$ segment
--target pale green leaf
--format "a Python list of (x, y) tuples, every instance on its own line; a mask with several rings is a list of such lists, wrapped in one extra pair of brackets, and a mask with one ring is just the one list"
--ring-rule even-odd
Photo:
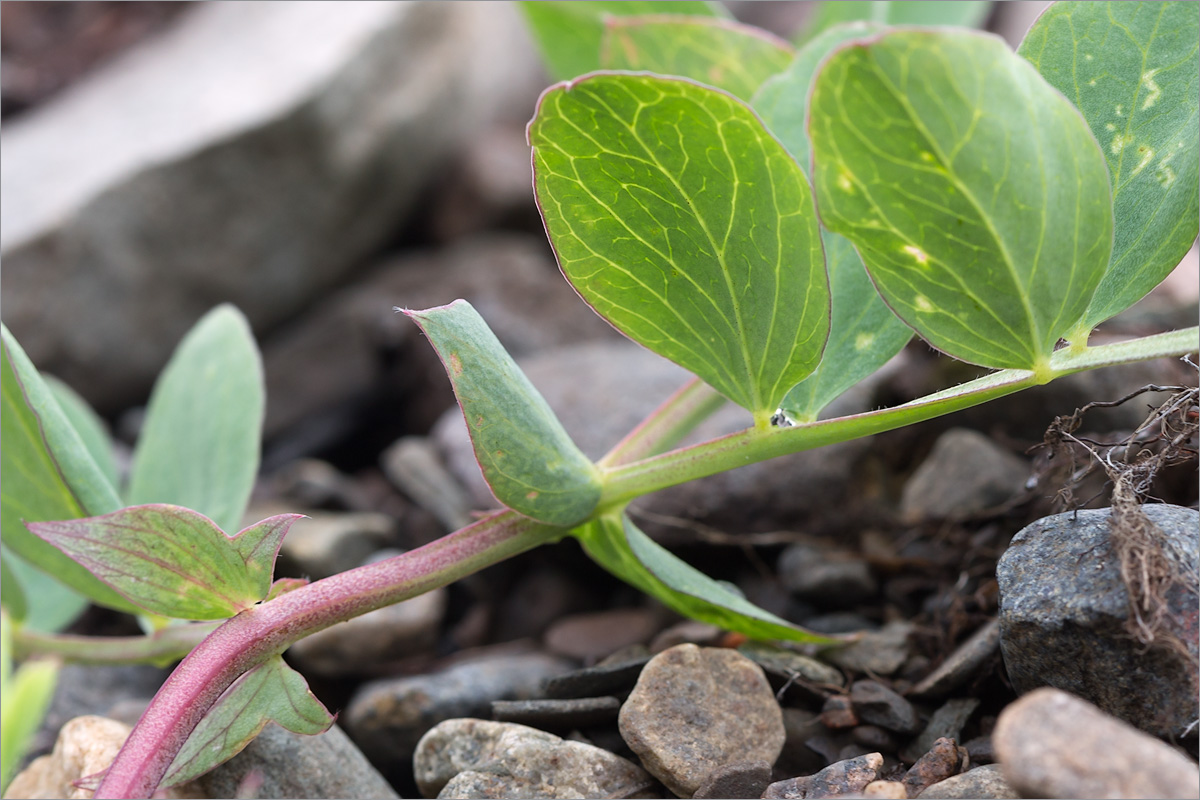
[(457, 300), (449, 305), (421, 311), (403, 311), (420, 325), (443, 361), (459, 402), (483, 476), (497, 498), (508, 507), (541, 522), (557, 525), (572, 525), (585, 519), (595, 507), (601, 492), (597, 468), (575, 445), (547, 403), (513, 360), (484, 321), (467, 301)]
[(607, 513), (572, 532), (592, 559), (616, 576), (638, 589), (656, 598), (680, 614), (758, 639), (778, 639), (808, 642), (830, 642), (828, 638), (805, 630), (756, 606), (679, 559), (640, 531), (624, 513)]
[(687, 0), (572, 0), (565, 2), (540, 0), (519, 4), (539, 49), (553, 77), (557, 80), (569, 79), (600, 68), (601, 45), (607, 20), (627, 15), (666, 14), (705, 16), (727, 16), (720, 4)]
[(816, 367), (829, 326), (829, 300), (818, 226), (809, 185), (802, 170), (747, 106), (726, 93), (681, 79), (629, 74), (595, 74), (571, 84), (555, 86), (544, 94), (528, 134), (534, 149), (535, 191), (561, 269), (578, 292), (601, 315), (634, 340), (690, 370), (765, 422), (787, 391)]
[(76, 620), (88, 605), (88, 598), (46, 573), (30, 565), (6, 547), (0, 545), (0, 564), (3, 568), (3, 582), (0, 586), (4, 606), (11, 616), (25, 627), (39, 632), (52, 633), (60, 631)]
[(281, 656), (275, 656), (241, 676), (217, 701), (191, 734), (158, 786), (160, 790), (197, 778), (241, 752), (270, 721), (294, 733), (314, 735), (324, 732), (333, 724), (334, 718), (309, 690), (304, 677), (286, 665)]
[(227, 618), (262, 600), (269, 591), (275, 558), (283, 538), (291, 524), (302, 515), (286, 514), (269, 517), (229, 538), (209, 518), (189, 509), (164, 503), (129, 507), (107, 515), (82, 519), (30, 524), (32, 532), (61, 550), (131, 602), (152, 613), (175, 618), (201, 620)]
[(1086, 124), (1074, 107), (998, 37), (964, 31), (942, 32), (900, 30), (866, 43), (844, 45), (827, 60), (813, 87), (809, 129), (814, 155), (814, 181), (825, 225), (854, 242), (877, 287), (892, 310), (934, 346), (955, 357), (989, 367), (1045, 370), (1054, 347), (1083, 313), (1107, 265), (1112, 239), (1112, 215), (1107, 166)]
[(1113, 250), (1108, 269), (1073, 337), (1082, 338), (1094, 326), (1132, 305), (1170, 273), (1189, 250), (1200, 226), (1200, 196), (1198, 192), (1200, 153), (1200, 15), (1195, 2), (1054, 2), (1030, 29), (1018, 52), (1079, 108), (1103, 150), (1112, 181), (1115, 224)]
[(210, 312), (185, 336), (156, 382), (134, 457), (129, 489), (129, 504), (168, 503), (187, 507), (211, 518), (223, 530), (235, 530), (240, 525), (257, 471), (265, 400), (261, 360), (249, 326), (243, 315), (232, 306), (222, 305)]
[(43, 719), (53, 696), (59, 668), (55, 661), (26, 661), (14, 673), (13, 668), (10, 621), (6, 615), (0, 615), (0, 681), (0, 794), (6, 790)]
[(113, 444), (107, 425), (91, 407), (86, 400), (65, 383), (52, 376), (42, 376), (69, 422), (79, 435), (82, 442), (103, 475), (113, 487), (119, 486), (119, 477), (114, 455)]
[(724, 90), (747, 101), (765, 80), (787, 68), (794, 52), (790, 44), (756, 28), (720, 19), (667, 15), (613, 18), (609, 21), (603, 42), (601, 62), (605, 69), (636, 70), (689, 78)]
[(832, 3), (827, 0), (816, 4), (816, 10), (810, 22), (806, 24), (799, 39), (804, 42), (815, 37), (834, 25), (855, 21), (867, 21), (890, 25), (949, 26), (980, 27), (990, 12), (991, 2), (972, 0), (838, 0)]

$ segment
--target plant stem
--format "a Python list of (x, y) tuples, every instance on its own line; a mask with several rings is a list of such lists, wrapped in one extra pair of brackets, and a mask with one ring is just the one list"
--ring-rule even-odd
[(607, 453), (597, 464), (602, 469), (638, 460), (662, 452), (677, 443), (701, 422), (728, 402), (725, 397), (698, 378), (693, 378), (672, 395)]
[(67, 662), (82, 664), (135, 664), (139, 663), (164, 664), (182, 659), (208, 635), (220, 625), (219, 621), (167, 626), (146, 636), (101, 637), (46, 634), (20, 627), (14, 631), (13, 642), (16, 655), (21, 659), (37, 655), (54, 655)]
[(443, 586), (511, 556), (561, 537), (565, 530), (542, 524), (510, 511), (501, 511), (422, 547), (399, 556), (316, 581), (247, 610), (224, 622), (186, 657), (158, 691), (117, 756), (97, 790), (95, 798), (149, 798), (191, 732), (225, 690), (243, 673), (297, 641), (331, 625)]
[(599, 511), (629, 502), (633, 498), (668, 487), (768, 459), (891, 430), (968, 408), (1075, 372), (1162, 357), (1180, 356), (1197, 351), (1200, 329), (1192, 328), (1139, 339), (1077, 350), (1065, 349), (1054, 352), (1048, 368), (1040, 375), (1028, 370), (1003, 370), (894, 408), (886, 409), (783, 428), (751, 428), (710, 441), (627, 464), (606, 468)]

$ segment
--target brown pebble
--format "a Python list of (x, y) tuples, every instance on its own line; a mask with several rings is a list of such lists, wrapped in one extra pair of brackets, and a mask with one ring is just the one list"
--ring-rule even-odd
[(879, 770), (883, 765), (883, 756), (877, 752), (832, 764), (814, 775), (798, 777), (770, 784), (762, 796), (763, 800), (802, 800), (862, 793), (866, 786), (877, 779)]
[(730, 800), (758, 800), (771, 782), (771, 763), (761, 760), (727, 764), (714, 771), (694, 793), (693, 798), (700, 800), (723, 798)]
[(849, 696), (843, 695), (832, 695), (825, 702), (820, 715), (821, 722), (828, 728), (835, 730), (856, 727), (859, 723), (859, 719), (855, 713)]
[(959, 773), (962, 766), (962, 758), (964, 754), (953, 739), (943, 737), (936, 740), (928, 752), (921, 756), (904, 777), (903, 782), (911, 797), (915, 797), (929, 786)]
[(905, 786), (901, 782), (882, 780), (876, 780), (867, 785), (862, 792), (862, 797), (873, 798), (882, 798), (886, 800), (908, 800), (909, 796)]

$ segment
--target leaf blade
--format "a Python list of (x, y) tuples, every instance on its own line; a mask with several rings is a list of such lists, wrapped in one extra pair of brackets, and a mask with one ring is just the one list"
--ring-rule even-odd
[(991, 2), (974, 0), (905, 0), (898, 2), (891, 0), (841, 0), (837, 2), (820, 2), (813, 19), (804, 29), (799, 40), (806, 42), (837, 24), (858, 21), (874, 22), (891, 25), (950, 26), (978, 27), (986, 20), (991, 6)]
[(43, 376), (49, 389), (95, 463), (111, 486), (115, 487), (119, 485), (118, 471), (114, 456), (112, 439), (105, 423), (91, 407), (86, 400), (65, 383), (51, 376)]

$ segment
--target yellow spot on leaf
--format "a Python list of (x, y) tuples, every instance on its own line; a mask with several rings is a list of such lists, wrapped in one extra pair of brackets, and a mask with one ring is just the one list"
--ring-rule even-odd
[(1115, 125), (1111, 123), (1106, 123), (1105, 128), (1107, 131), (1114, 132), (1116, 129)]
[(448, 365), (453, 375), (457, 377), (462, 375), (463, 368), (460, 360), (456, 353), (451, 353), (448, 358)]
[(917, 309), (922, 312), (930, 312), (935, 309), (928, 299), (923, 296), (917, 296), (915, 302)]
[(862, 332), (856, 335), (854, 346), (856, 350), (861, 351), (867, 350), (873, 343), (875, 339), (875, 334), (866, 332)]
[(841, 190), (849, 193), (853, 192), (853, 185), (850, 174), (843, 169), (839, 174), (836, 181), (837, 185)]
[(539, 495), (538, 491), (534, 490), (529, 492), (525, 495), (525, 499), (532, 501), (536, 499)]
[(1141, 85), (1148, 91), (1141, 106), (1142, 110), (1148, 109), (1158, 101), (1162, 93), (1161, 89), (1153, 79), (1159, 70), (1156, 68), (1143, 73), (1141, 77)]
[(1092, 54), (1085, 54), (1085, 56), (1084, 57), (1086, 61), (1092, 61), (1094, 57)]
[(934, 162), (934, 156), (930, 152), (926, 151), (921, 151), (920, 156), (921, 160), (927, 162)]
[(1123, 104), (1118, 104), (1115, 108), (1115, 112), (1117, 116), (1123, 116)]
[(1114, 136), (1110, 146), (1110, 151), (1115, 155), (1120, 154), (1124, 148), (1133, 142), (1133, 136), (1129, 134), (1121, 134)]
[(1164, 188), (1168, 188), (1173, 184), (1177, 177), (1175, 171), (1168, 165), (1160, 163), (1160, 165), (1156, 171), (1155, 176), (1158, 181)]
[(1142, 154), (1138, 163), (1132, 171), (1130, 176), (1137, 176), (1150, 162), (1154, 158), (1155, 152), (1152, 148), (1143, 146), (1138, 148), (1138, 152)]
[(1088, 81), (1088, 85), (1093, 87), (1097, 85), (1097, 83), (1096, 79), (1092, 79)]
[(928, 262), (928, 255), (920, 248), (910, 245), (906, 245), (901, 248), (904, 252), (910, 255), (919, 263), (923, 265)]

